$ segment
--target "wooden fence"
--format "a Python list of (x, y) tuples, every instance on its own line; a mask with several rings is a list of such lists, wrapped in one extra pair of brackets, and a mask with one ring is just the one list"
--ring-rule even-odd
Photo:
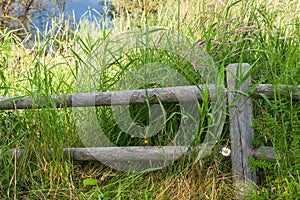
[[(242, 64), (230, 64), (227, 68), (227, 88), (224, 88), (228, 98), (230, 121), (231, 152), (232, 168), (232, 172), (235, 186), (240, 189), (242, 195), (246, 190), (255, 188), (257, 180), (255, 171), (251, 170), (248, 161), (250, 157), (272, 161), (275, 157), (273, 148), (264, 146), (254, 149), (251, 144), (254, 133), (252, 126), (253, 111), (252, 98), (261, 98), (262, 94), (267, 97), (271, 98), (275, 95), (271, 84), (264, 84), (258, 85), (249, 95), (249, 88), (251, 85), (251, 79), (250, 75), (247, 79), (243, 78), (250, 68), (249, 64), (244, 63)], [(65, 157), (75, 160), (106, 161), (129, 161), (127, 160), (140, 161), (172, 160), (185, 152), (197, 151), (201, 150), (202, 145), (192, 150), (185, 146), (166, 146), (162, 147), (154, 146), (130, 146), (128, 147), (104, 147), (82, 148), (67, 148), (63, 149)], [(170, 88), (159, 88), (147, 89), (147, 96), (144, 90), (137, 90), (119, 91), (117, 95), (125, 97), (120, 99), (113, 105), (128, 105), (127, 97), (131, 97), (129, 104), (143, 104), (152, 97), (159, 96), (160, 101), (169, 103), (178, 102), (174, 90), (185, 94), (185, 98), (180, 101), (189, 101), (193, 100), (193, 95), (196, 94), (199, 101), (202, 101), (199, 88), (195, 86), (182, 86)], [(56, 102), (56, 108), (66, 107), (83, 107), (111, 105), (112, 92), (101, 92), (97, 93), (89, 93), (62, 95), (55, 95), (51, 96), (51, 102)], [(18, 99), (10, 97), (0, 98), (0, 110), (42, 108), (51, 104), (48, 100), (29, 97)], [(280, 85), (282, 92), (290, 91), (292, 95), (292, 100), (299, 101), (299, 89), (294, 89), (292, 86)], [(5, 152), (9, 155), (14, 155), (14, 158), (20, 158), (24, 153), (25, 149), (11, 149), (10, 152)], [(214, 94), (215, 90), (215, 85), (209, 85), (210, 94)], [(157, 103), (156, 97), (149, 103)], [(91, 103), (90, 98), (95, 98), (95, 101)], [(205, 86), (200, 84), (200, 88)], [(214, 99), (213, 95), (209, 98)]]

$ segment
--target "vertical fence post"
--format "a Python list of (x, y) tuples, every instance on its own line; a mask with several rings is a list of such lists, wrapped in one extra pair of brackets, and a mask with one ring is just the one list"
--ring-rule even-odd
[(231, 148), (232, 152), (231, 156), (232, 162), (232, 171), (234, 178), (234, 184), (237, 188), (241, 195), (246, 195), (247, 190), (251, 189), (255, 186), (256, 178), (256, 173), (251, 170), (249, 164), (248, 159), (251, 155), (252, 146), (251, 143), (253, 136), (254, 132), (252, 126), (253, 110), (253, 106), (251, 98), (247, 94), (246, 90), (248, 89), (251, 84), (251, 79), (250, 75), (246, 80), (242, 80), (246, 73), (250, 68), (249, 64), (244, 63), (242, 64), (232, 64), (228, 65), (227, 70), (228, 103), (229, 106), (230, 120)]

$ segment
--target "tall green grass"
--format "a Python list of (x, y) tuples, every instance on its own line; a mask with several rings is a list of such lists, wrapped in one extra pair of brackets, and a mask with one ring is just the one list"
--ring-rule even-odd
[[(99, 32), (99, 24), (93, 24), (83, 21), (72, 31), (53, 21), (53, 28), (44, 34), (38, 30), (35, 36), (35, 41), (31, 47), (25, 46), (21, 36), (16, 35), (13, 30), (0, 30), (0, 92), (2, 96), (20, 96), (47, 97), (51, 94), (65, 94), (73, 92), (79, 67), (90, 53), (110, 36), (127, 30), (144, 28), (146, 24), (151, 27), (161, 27), (180, 32), (193, 40), (211, 56), (220, 70), (224, 70), (227, 65), (234, 62), (249, 62), (252, 66), (251, 73), (254, 85), (263, 83), (299, 85), (299, 46), (300, 42), (299, 17), (299, 3), (295, 1), (288, 2), (279, 0), (273, 1), (258, 0), (252, 1), (217, 1), (195, 0), (170, 1), (161, 0), (157, 1), (113, 1), (117, 11), (113, 30), (104, 29)], [(106, 167), (100, 163), (78, 162), (65, 161), (61, 151), (62, 147), (84, 147), (75, 129), (72, 109), (68, 108), (55, 109), (54, 105), (43, 109), (0, 111), (0, 148), (5, 151), (11, 148), (23, 148), (27, 150), (23, 160), (17, 162), (2, 154), (0, 164), (0, 198), (7, 199), (162, 199), (236, 199), (235, 191), (231, 184), (231, 168), (230, 159), (222, 156), (217, 152), (197, 162), (181, 159), (160, 171), (136, 174), (121, 172)], [(252, 167), (258, 170), (259, 180), (259, 188), (252, 195), (252, 199), (297, 199), (300, 193), (299, 156), (299, 103), (291, 101), (291, 97), (283, 97), (277, 92), (273, 99), (254, 100), (255, 110), (255, 119), (253, 124), (255, 131), (255, 146), (269, 145), (275, 148), (277, 156), (274, 162), (259, 161), (251, 160)], [(191, 64), (167, 52), (160, 51), (152, 52), (142, 51), (130, 52), (119, 60), (111, 65), (111, 70), (102, 74), (101, 91), (111, 91), (125, 71), (148, 62), (165, 62), (179, 70), (183, 70), (192, 84), (199, 83), (198, 74), (193, 72)], [(101, 126), (111, 140), (120, 146), (133, 145), (146, 145), (143, 138), (133, 138), (119, 130), (112, 117), (111, 107), (103, 107), (96, 110), (102, 117)], [(162, 134), (149, 139), (149, 145), (163, 145), (168, 142), (177, 125), (176, 118), (170, 118)], [(137, 122), (147, 124), (149, 120), (148, 115), (148, 105), (130, 107), (132, 116)], [(225, 126), (219, 145), (230, 145), (228, 127)], [(201, 134), (205, 134), (207, 119), (203, 117), (201, 122), (204, 128), (200, 130), (195, 145), (201, 142)], [(209, 104), (203, 104), (199, 106), (203, 113), (210, 113)], [(170, 116), (178, 111), (175, 105), (170, 105), (168, 110)], [(44, 148), (53, 148), (54, 157), (50, 157)], [(97, 181), (84, 186), (84, 180), (92, 179)]]

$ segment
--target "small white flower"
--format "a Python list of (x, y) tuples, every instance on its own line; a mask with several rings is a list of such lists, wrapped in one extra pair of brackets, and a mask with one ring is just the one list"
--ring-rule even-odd
[(223, 147), (221, 152), (219, 153), (222, 153), (223, 156), (229, 156), (231, 152), (231, 150), (229, 148), (225, 147)]

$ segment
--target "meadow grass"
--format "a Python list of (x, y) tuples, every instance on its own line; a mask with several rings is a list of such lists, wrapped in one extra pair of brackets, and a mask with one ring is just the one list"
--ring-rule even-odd
[[(51, 94), (66, 94), (74, 92), (78, 70), (88, 56), (104, 41), (112, 35), (134, 29), (143, 29), (146, 24), (151, 27), (161, 27), (179, 32), (197, 42), (213, 59), (219, 69), (224, 73), (227, 65), (236, 62), (250, 62), (254, 89), (257, 84), (263, 83), (300, 85), (299, 66), (300, 23), (299, 15), (300, 7), (298, 1), (268, 1), (264, 0), (246, 1), (171, 0), (147, 1), (134, 0), (129, 2), (121, 1), (113, 2), (117, 13), (114, 22), (114, 29), (110, 30), (105, 28), (99, 32), (100, 22), (92, 25), (85, 21), (75, 25), (75, 30), (67, 29), (64, 25), (54, 22), (52, 28), (45, 33), (37, 32), (32, 37), (36, 40), (25, 46), (27, 35), (17, 35), (15, 30), (0, 30), (0, 78), (1, 96), (20, 96), (47, 97)], [(72, 108), (55, 109), (54, 105), (41, 109), (0, 111), (0, 144), (3, 151), (13, 148), (27, 148), (25, 157), (19, 162), (1, 155), (0, 199), (238, 199), (232, 184), (231, 165), (230, 158), (224, 157), (217, 151), (197, 162), (187, 159), (180, 159), (173, 164), (159, 171), (143, 173), (130, 173), (117, 171), (97, 162), (89, 162), (67, 161), (63, 159), (62, 148), (84, 146), (76, 130)], [(299, 112), (300, 106), (298, 102), (292, 102), (290, 96), (283, 96), (277, 91), (272, 99), (254, 99), (255, 118), (253, 124), (255, 132), (255, 139), (253, 143), (255, 147), (265, 145), (274, 147), (277, 155), (274, 162), (251, 160), (252, 167), (258, 171), (259, 181), (257, 191), (250, 194), (253, 199), (297, 199), (300, 193), (299, 141), (300, 137)], [(149, 51), (147, 48), (141, 51), (129, 52), (101, 74), (100, 91), (114, 90), (122, 75), (128, 70), (150, 62), (163, 62), (183, 72), (192, 85), (201, 81), (190, 64), (167, 52), (161, 51)], [(121, 131), (116, 125), (110, 107), (101, 107), (96, 109), (101, 119), (101, 126), (109, 138), (116, 144), (121, 146), (134, 145), (145, 145), (144, 138), (133, 138)], [(148, 140), (149, 145), (164, 145), (171, 139), (179, 125), (175, 114), (178, 110), (175, 105), (169, 105), (168, 110), (169, 119), (161, 134)], [(195, 145), (199, 144), (209, 125), (207, 116), (210, 111), (209, 101), (199, 105), (202, 116), (199, 122), (202, 126), (197, 135)], [(142, 105), (130, 107), (132, 118), (145, 125), (149, 122), (148, 105)], [(227, 124), (224, 128), (218, 145), (225, 146), (230, 144)], [(42, 151), (36, 150), (53, 147), (53, 157)], [(159, 87), (150, 83), (147, 87)]]

